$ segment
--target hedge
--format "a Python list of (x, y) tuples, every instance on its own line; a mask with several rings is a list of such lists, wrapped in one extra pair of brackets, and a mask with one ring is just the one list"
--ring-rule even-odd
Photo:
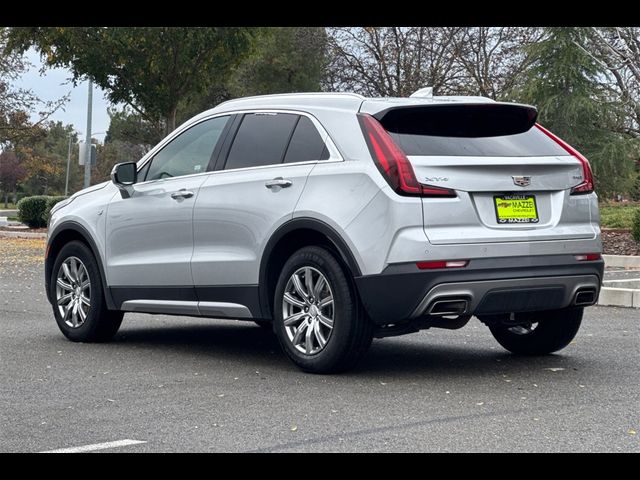
[(33, 196), (23, 198), (17, 203), (18, 215), (19, 221), (26, 224), (31, 228), (39, 228), (47, 226), (51, 209), (56, 204), (67, 197), (62, 196)]
[(635, 213), (633, 220), (632, 229), (631, 234), (632, 232), (632, 236), (636, 242), (640, 243), (640, 209), (638, 209)]

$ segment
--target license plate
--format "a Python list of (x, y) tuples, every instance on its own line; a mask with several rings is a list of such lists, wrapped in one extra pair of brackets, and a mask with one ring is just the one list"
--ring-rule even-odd
[(494, 203), (497, 221), (500, 224), (527, 223), (538, 223), (539, 219), (537, 209), (535, 195), (500, 195), (494, 197)]

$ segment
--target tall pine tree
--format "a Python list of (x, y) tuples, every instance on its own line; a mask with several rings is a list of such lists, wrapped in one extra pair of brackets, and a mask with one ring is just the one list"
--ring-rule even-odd
[(527, 74), (523, 87), (517, 95), (518, 100), (535, 105), (539, 110), (539, 122), (575, 147), (590, 160), (596, 180), (596, 188), (601, 198), (620, 192), (629, 177), (632, 167), (632, 161), (630, 155), (631, 139), (619, 132), (623, 116), (621, 109), (608, 87), (608, 72), (583, 48), (586, 29), (578, 27), (547, 27), (543, 40), (528, 47), (528, 53), (534, 61)]

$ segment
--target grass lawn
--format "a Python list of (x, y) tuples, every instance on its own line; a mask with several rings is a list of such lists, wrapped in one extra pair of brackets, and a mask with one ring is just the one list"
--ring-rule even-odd
[(3, 201), (0, 201), (0, 210), (13, 210), (17, 209), (16, 206), (17, 205), (10, 202), (8, 203), (6, 209)]
[(636, 204), (600, 204), (601, 226), (607, 228), (632, 228), (633, 218), (634, 214), (640, 209), (640, 204), (636, 203)]

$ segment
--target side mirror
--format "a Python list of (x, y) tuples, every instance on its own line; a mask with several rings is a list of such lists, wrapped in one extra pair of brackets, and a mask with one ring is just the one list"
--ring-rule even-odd
[(111, 174), (111, 180), (119, 189), (123, 198), (129, 198), (133, 192), (133, 186), (137, 181), (137, 164), (134, 162), (117, 163), (113, 168)]

